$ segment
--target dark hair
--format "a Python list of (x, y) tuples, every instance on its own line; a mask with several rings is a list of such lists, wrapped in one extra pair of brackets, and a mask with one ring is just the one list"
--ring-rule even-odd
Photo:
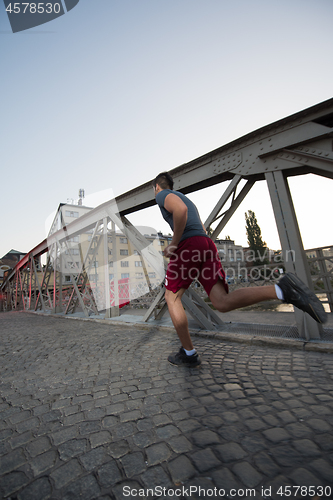
[(158, 185), (163, 189), (169, 189), (173, 190), (173, 186), (174, 184), (173, 180), (171, 176), (168, 172), (163, 172), (159, 174), (158, 174), (156, 178), (153, 181), (153, 186), (156, 187), (156, 184), (160, 184)]

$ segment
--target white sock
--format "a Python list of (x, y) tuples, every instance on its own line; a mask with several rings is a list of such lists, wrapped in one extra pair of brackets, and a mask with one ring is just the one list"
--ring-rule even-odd
[(284, 295), (282, 290), (276, 283), (275, 288), (276, 294), (278, 299), (283, 300), (284, 300)]
[(185, 353), (189, 356), (190, 356), (196, 353), (196, 349), (188, 350), (184, 349)]

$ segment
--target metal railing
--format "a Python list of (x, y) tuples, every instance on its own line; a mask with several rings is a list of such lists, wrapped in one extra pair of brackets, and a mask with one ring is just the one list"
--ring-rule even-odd
[[(15, 279), (11, 279), (4, 283), (0, 297), (0, 311), (21, 310), (41, 310), (44, 302), (44, 309), (50, 312), (54, 310), (54, 304), (57, 303), (64, 311), (74, 291), (74, 283), (70, 282), (62, 285), (61, 290), (54, 287), (54, 280), (47, 280), (47, 275), (53, 274), (54, 270), (45, 268), (42, 270), (37, 260), (30, 259), (24, 269), (16, 270)], [(328, 305), (331, 312), (333, 312), (333, 246), (310, 249), (306, 251), (314, 292), (319, 295), (322, 302)], [(274, 284), (279, 280), (284, 263), (246, 267), (247, 275), (239, 276), (234, 267), (228, 267), (228, 262), (223, 262), (227, 276), (227, 280), (230, 291), (242, 288)], [(120, 308), (125, 305), (131, 308), (149, 308), (161, 288), (158, 284), (150, 288), (145, 281), (128, 278), (120, 281), (118, 285), (118, 291)], [(98, 284), (87, 282), (86, 287), (89, 298), (93, 289), (95, 297), (105, 294), (104, 284), (99, 288)], [(110, 308), (114, 305), (115, 298), (114, 293), (114, 282), (110, 280)], [(201, 297), (206, 298), (206, 292), (196, 281), (193, 286), (196, 291)], [(79, 306), (77, 310), (83, 309)], [(43, 301), (40, 299), (43, 294)]]

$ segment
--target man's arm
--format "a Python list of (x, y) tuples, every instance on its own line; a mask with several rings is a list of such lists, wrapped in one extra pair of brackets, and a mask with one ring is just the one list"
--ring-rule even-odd
[(166, 196), (164, 203), (164, 208), (173, 215), (173, 235), (171, 243), (168, 245), (164, 251), (164, 255), (168, 258), (177, 247), (182, 236), (186, 225), (187, 219), (187, 214), (188, 210), (186, 204), (176, 195), (171, 193)]

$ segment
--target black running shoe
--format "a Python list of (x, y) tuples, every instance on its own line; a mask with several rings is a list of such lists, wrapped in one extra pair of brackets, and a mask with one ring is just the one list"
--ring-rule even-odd
[(282, 290), (284, 295), (284, 299), (283, 302), (292, 304), (301, 310), (308, 313), (309, 315), (319, 323), (325, 323), (327, 320), (327, 315), (321, 302), (311, 290), (295, 275), (291, 273), (288, 273), (279, 280), (278, 285)]
[(168, 356), (168, 360), (172, 365), (190, 367), (196, 367), (200, 365), (201, 364), (201, 360), (198, 354), (196, 352), (192, 355), (188, 356), (183, 348), (184, 347), (181, 347), (178, 353), (172, 354)]

